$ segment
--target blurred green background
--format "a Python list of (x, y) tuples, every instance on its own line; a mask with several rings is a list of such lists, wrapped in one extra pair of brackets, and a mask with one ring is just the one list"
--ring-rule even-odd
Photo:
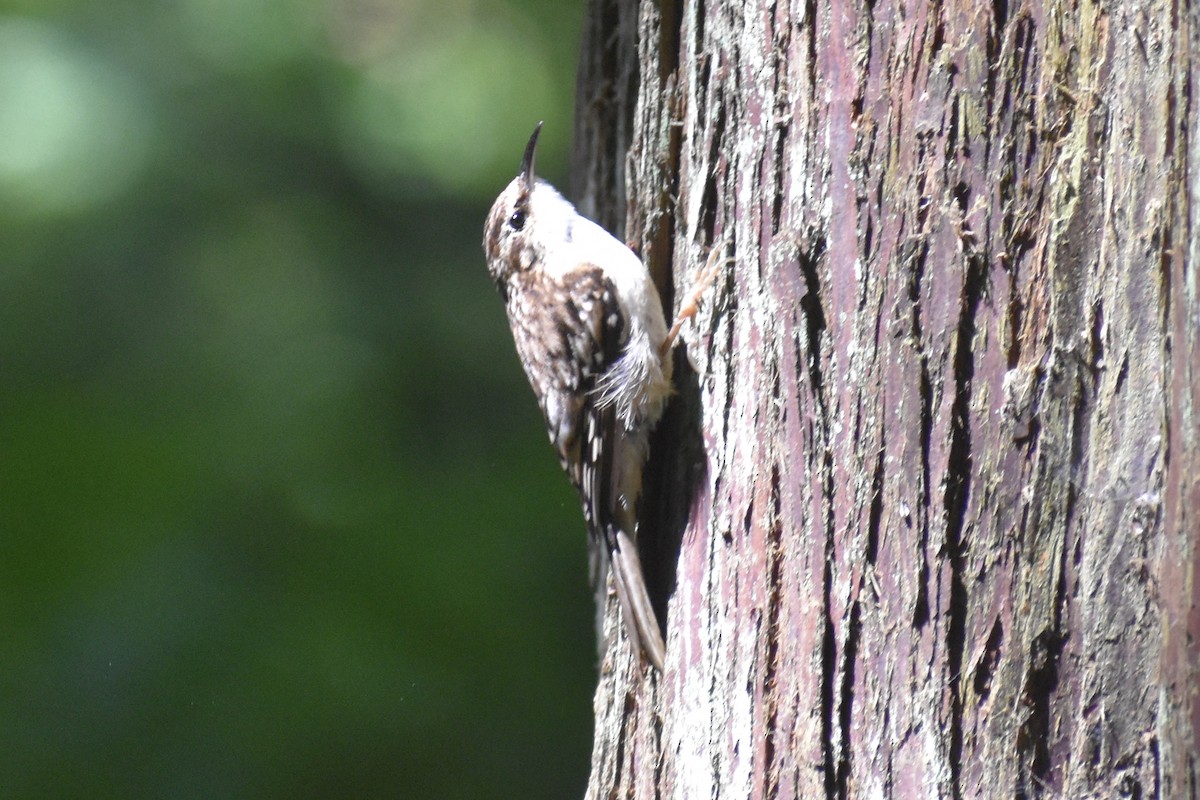
[(582, 6), (542, 0), (31, 0), (0, 3), (0, 798), (580, 797), (587, 776), (595, 653), (583, 523), (575, 498), (555, 461), (483, 262), (480, 231), (490, 202), (515, 172), (533, 123), (546, 119), (538, 165), (551, 180), (564, 184)]

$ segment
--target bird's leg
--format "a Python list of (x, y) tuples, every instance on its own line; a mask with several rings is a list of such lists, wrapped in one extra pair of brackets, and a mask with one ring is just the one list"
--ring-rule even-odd
[(694, 283), (691, 291), (681, 306), (671, 327), (660, 348), (660, 358), (665, 358), (672, 348), (685, 322), (695, 316), (700, 307), (700, 300), (725, 265), (730, 262), (732, 258), (721, 258), (720, 254), (726, 249), (727, 240), (724, 240), (711, 249), (705, 266)]

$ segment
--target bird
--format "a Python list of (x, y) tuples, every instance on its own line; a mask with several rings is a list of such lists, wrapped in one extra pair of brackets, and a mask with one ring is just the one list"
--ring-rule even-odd
[(497, 197), (485, 222), (483, 244), (488, 272), (503, 300), (518, 356), (543, 415), (550, 440), (579, 497), (587, 530), (609, 565), (629, 639), (659, 672), (663, 672), (667, 647), (647, 588), (637, 546), (638, 506), (651, 434), (673, 393), (671, 345), (679, 325), (667, 330), (661, 298), (645, 265), (632, 250), (598, 224), (580, 214), (553, 186), (535, 175), (535, 155), (542, 125), (540, 121), (529, 138), (518, 174)]

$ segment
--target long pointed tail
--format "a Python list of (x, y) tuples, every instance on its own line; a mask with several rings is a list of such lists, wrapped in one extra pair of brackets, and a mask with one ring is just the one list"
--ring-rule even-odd
[(635, 542), (623, 531), (614, 526), (615, 539), (611, 552), (611, 561), (615, 585), (622, 610), (628, 635), (661, 673), (664, 668), (666, 649), (646, 587), (642, 569)]

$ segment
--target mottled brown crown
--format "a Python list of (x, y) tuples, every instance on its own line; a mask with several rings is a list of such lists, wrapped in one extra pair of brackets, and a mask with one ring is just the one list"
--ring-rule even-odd
[(494, 202), (485, 225), (483, 245), (492, 279), (503, 293), (505, 283), (514, 272), (530, 270), (545, 252), (538, 240), (536, 215), (532, 200), (539, 184), (534, 171), (537, 143), (542, 125), (539, 121), (526, 146), (519, 173)]

